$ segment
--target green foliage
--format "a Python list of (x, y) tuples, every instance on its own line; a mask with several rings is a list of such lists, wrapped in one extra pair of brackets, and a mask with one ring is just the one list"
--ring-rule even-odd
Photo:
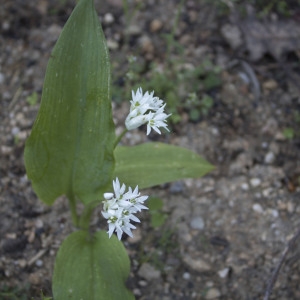
[(48, 297), (44, 296), (43, 292), (41, 290), (41, 299), (44, 300), (52, 300), (52, 297)]
[(270, 15), (270, 13), (274, 12), (282, 16), (286, 17), (290, 17), (293, 13), (294, 7), (299, 5), (300, 1), (298, 0), (252, 0), (248, 1), (242, 0), (234, 0), (224, 1), (216, 0), (210, 1), (212, 0), (205, 0), (209, 3), (213, 2), (216, 7), (221, 15), (228, 14), (230, 13), (230, 5), (235, 5), (242, 14), (242, 15), (246, 15), (245, 6), (246, 3), (251, 4), (255, 8), (258, 17), (264, 17)]
[(59, 249), (56, 260), (53, 277), (53, 296), (55, 300), (77, 299), (100, 300), (131, 300), (135, 298), (132, 293), (126, 288), (125, 283), (130, 271), (130, 262), (126, 251), (122, 243), (113, 235), (110, 239), (105, 231), (100, 231), (91, 237), (87, 231), (77, 231), (68, 236)]
[[(181, 114), (182, 110), (187, 111), (191, 120), (198, 121), (201, 117), (205, 116), (212, 107), (213, 106), (213, 100), (207, 93), (221, 85), (221, 80), (220, 75), (221, 69), (213, 64), (210, 60), (205, 60), (195, 68), (190, 65), (181, 63), (181, 60), (171, 59), (170, 60), (163, 70), (157, 64), (153, 63), (147, 76), (142, 76), (142, 74), (138, 74), (129, 78), (132, 78), (130, 85), (136, 89), (140, 86), (142, 86), (144, 90), (155, 91), (155, 94), (166, 101), (168, 110), (172, 114), (170, 118), (172, 123), (177, 124), (181, 119)], [(209, 106), (204, 104), (207, 100), (201, 101), (209, 96), (212, 102)], [(187, 99), (191, 93), (195, 95), (193, 103)], [(131, 63), (130, 67), (135, 69), (128, 72), (129, 74), (133, 74), (136, 69)], [(206, 111), (203, 110), (203, 105), (206, 106)]]
[(128, 147), (121, 146), (117, 147), (115, 152), (116, 162), (116, 166), (114, 176), (119, 178), (121, 182), (123, 182), (130, 186), (134, 186), (138, 185), (141, 188), (151, 187), (157, 185), (186, 178), (198, 178), (213, 170), (213, 166), (200, 156), (193, 152), (187, 149), (171, 145), (160, 143), (147, 143), (136, 146)]
[(300, 123), (300, 112), (298, 111), (294, 111), (294, 119), (296, 123)]
[[(215, 66), (211, 60), (207, 59), (201, 62), (195, 67), (191, 64), (186, 64), (184, 57), (184, 48), (175, 38), (175, 32), (178, 27), (180, 15), (185, 1), (181, 0), (178, 5), (173, 26), (170, 33), (161, 35), (165, 39), (166, 49), (165, 60), (164, 64), (153, 63), (149, 65), (142, 61), (130, 57), (128, 63), (128, 69), (125, 76), (123, 76), (124, 72), (116, 70), (117, 76), (115, 77), (124, 81), (124, 85), (115, 88), (113, 92), (113, 99), (117, 102), (124, 101), (124, 93), (128, 98), (132, 89), (136, 90), (137, 88), (142, 87), (144, 91), (155, 91), (155, 94), (166, 102), (168, 113), (172, 114), (169, 119), (171, 123), (175, 124), (181, 121), (181, 116), (183, 111), (187, 111), (191, 120), (197, 121), (208, 113), (208, 110), (203, 110), (202, 98), (209, 94), (212, 89), (218, 88), (221, 84), (220, 74), (221, 70), (218, 66)], [(197, 101), (194, 105), (190, 106), (187, 103), (187, 98), (190, 93), (195, 93)], [(124, 15), (128, 15), (127, 8)], [(211, 109), (213, 105), (208, 108)], [(127, 1), (123, 0), (123, 3)]]
[(154, 266), (154, 267), (162, 272), (166, 271), (165, 270), (165, 265), (166, 257), (171, 253), (173, 257), (175, 256), (179, 256), (178, 249), (179, 251), (178, 243), (176, 237), (175, 231), (165, 226), (160, 229), (160, 237), (155, 236), (151, 237), (156, 240), (151, 240), (152, 249), (149, 253), (145, 253), (141, 251), (140, 259), (140, 263), (148, 262)]
[(289, 127), (285, 128), (284, 127), (283, 134), (286, 139), (292, 140), (294, 138), (295, 134), (294, 129)]
[(4, 284), (0, 286), (0, 299), (3, 300), (28, 300), (29, 298), (29, 290), (30, 286), (28, 285), (26, 285), (22, 287), (10, 287)]
[(153, 228), (157, 228), (162, 226), (165, 222), (167, 218), (167, 214), (162, 211), (163, 203), (162, 199), (155, 197), (149, 197), (149, 199), (147, 201), (147, 206), (148, 206), (151, 219), (150, 223)]
[(38, 98), (38, 94), (35, 92), (34, 92), (26, 98), (27, 103), (28, 103), (32, 106), (37, 104)]
[(58, 196), (65, 194), (73, 202), (77, 199), (86, 204), (94, 200), (111, 185), (111, 177), (114, 166), (114, 159), (113, 154), (115, 134), (111, 110), (110, 87), (110, 64), (104, 36), (92, 0), (81, 0), (75, 8), (64, 28), (53, 50), (48, 65), (44, 85), (40, 110), (25, 148), (25, 164), (28, 177), (31, 179), (33, 187), (39, 198), (47, 204), (52, 204)]
[(212, 97), (206, 94), (203, 95), (202, 99), (198, 99), (195, 93), (188, 94), (188, 98), (184, 107), (185, 107), (189, 108), (189, 112), (190, 118), (193, 121), (197, 121), (202, 116), (200, 115), (206, 116), (208, 114), (214, 103)]

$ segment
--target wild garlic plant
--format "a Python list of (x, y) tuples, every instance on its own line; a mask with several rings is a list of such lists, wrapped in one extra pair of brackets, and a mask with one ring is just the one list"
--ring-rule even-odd
[[(131, 106), (126, 119), (123, 133), (116, 138), (114, 121), (112, 117), (110, 61), (103, 32), (92, 0), (80, 0), (66, 23), (50, 56), (46, 72), (39, 112), (25, 146), (24, 158), (27, 175), (39, 199), (48, 205), (52, 205), (59, 196), (65, 195), (68, 201), (75, 230), (64, 240), (56, 256), (52, 282), (52, 293), (55, 300), (77, 299), (90, 300), (120, 300), (134, 299), (134, 295), (126, 288), (125, 281), (129, 275), (130, 267), (128, 255), (121, 241), (124, 233), (132, 237), (135, 226), (132, 222), (141, 222), (136, 213), (147, 209), (147, 195), (141, 195), (139, 189), (145, 188), (188, 177), (194, 178), (202, 176), (212, 170), (212, 166), (197, 154), (186, 149), (167, 144), (150, 142), (130, 147), (120, 146), (120, 141), (127, 131), (143, 125), (147, 127), (147, 136), (153, 131), (160, 134), (162, 129), (168, 131), (167, 120), (170, 114), (165, 113), (165, 102), (147, 90), (144, 94), (141, 88), (132, 92)], [(102, 207), (101, 215), (107, 222), (108, 228), (100, 228), (94, 233), (90, 228), (90, 220), (96, 207)], [(83, 210), (77, 208), (80, 202)]]

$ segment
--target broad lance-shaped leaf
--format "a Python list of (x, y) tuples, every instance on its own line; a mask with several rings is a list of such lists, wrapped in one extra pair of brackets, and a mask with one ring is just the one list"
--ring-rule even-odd
[(51, 54), (47, 68), (43, 90), (41, 106), (30, 136), (26, 143), (25, 152), (25, 164), (28, 177), (32, 180), (33, 187), (39, 198), (48, 204), (52, 204), (57, 197), (63, 194), (80, 199), (85, 204), (98, 198), (111, 182), (111, 177), (114, 167), (113, 144), (115, 136), (111, 110), (110, 91), (110, 64), (104, 36), (92, 0), (80, 0), (66, 24)]
[(186, 178), (198, 178), (213, 170), (215, 168), (199, 155), (187, 149), (181, 147), (160, 143), (147, 143), (141, 145), (129, 147), (120, 146), (115, 149), (116, 166), (114, 176), (114, 177), (118, 177), (120, 181), (132, 186), (138, 185), (141, 188), (149, 187)]
[(110, 239), (105, 231), (98, 231), (91, 239), (88, 232), (82, 231), (77, 231), (68, 236), (61, 246), (57, 254), (52, 282), (52, 286), (53, 296), (55, 300), (80, 300), (133, 300), (135, 296), (125, 287), (125, 281), (129, 275), (130, 267), (129, 259), (126, 251), (122, 243), (113, 235)]

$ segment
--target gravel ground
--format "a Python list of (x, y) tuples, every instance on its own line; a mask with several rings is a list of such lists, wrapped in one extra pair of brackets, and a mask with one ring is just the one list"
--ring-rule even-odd
[[(220, 15), (218, 5), (201, 0), (184, 2), (175, 36), (184, 49), (184, 61), (195, 66), (208, 57), (221, 68), (222, 85), (213, 92), (214, 105), (208, 115), (195, 122), (189, 122), (186, 111), (181, 112), (181, 122), (174, 126), (170, 134), (158, 137), (154, 134), (147, 138), (143, 131), (136, 130), (125, 136), (124, 144), (135, 144), (151, 140), (158, 140), (188, 148), (200, 154), (217, 167), (204, 178), (183, 180), (151, 189), (144, 192), (163, 199), (163, 211), (167, 217), (165, 224), (157, 229), (151, 228), (147, 213), (142, 216), (143, 222), (135, 232), (134, 238), (125, 239), (124, 243), (130, 256), (132, 268), (128, 284), (138, 299), (238, 299), (262, 299), (270, 276), (288, 242), (299, 228), (300, 129), (299, 120), (295, 116), (300, 110), (299, 85), (299, 45), (295, 43), (274, 54), (268, 47), (257, 53), (249, 45), (249, 36), (245, 35), (243, 19), (237, 17), (238, 9)], [(0, 16), (0, 218), (0, 299), (40, 299), (40, 290), (51, 297), (51, 277), (55, 255), (63, 239), (73, 230), (66, 199), (62, 197), (51, 207), (45, 206), (37, 199), (26, 176), (23, 160), (24, 143), (29, 134), (39, 107), (39, 102), (30, 105), (27, 98), (35, 92), (40, 100), (45, 69), (51, 50), (73, 6), (72, 1), (5, 1)], [(115, 72), (120, 75), (127, 66), (126, 56), (133, 53), (146, 63), (153, 62), (164, 65), (166, 46), (162, 35), (171, 31), (178, 1), (136, 1), (130, 5), (130, 24), (126, 24), (121, 0), (110, 0), (102, 3), (95, 1), (108, 43)], [(287, 255), (270, 299), (300, 299), (299, 278), (299, 250), (299, 240)], [(128, 107), (127, 102), (113, 104), (117, 130), (121, 131)], [(272, 26), (293, 21), (297, 33), (298, 18), (283, 19), (273, 13)], [(98, 210), (91, 223), (94, 228), (104, 227)], [(6, 290), (14, 291), (16, 298), (4, 296)], [(294, 134), (290, 139), (285, 128), (292, 130)], [(131, 9), (140, 3), (139, 10)]]

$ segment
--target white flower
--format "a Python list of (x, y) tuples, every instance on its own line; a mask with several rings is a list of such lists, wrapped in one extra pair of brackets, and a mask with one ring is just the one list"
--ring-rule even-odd
[(159, 127), (162, 127), (168, 130), (166, 120), (170, 115), (164, 114), (164, 109), (165, 105), (163, 101), (157, 97), (154, 97), (154, 91), (150, 93), (147, 91), (144, 95), (140, 87), (136, 92), (132, 91), (132, 100), (129, 102), (131, 103), (130, 112), (125, 121), (126, 129), (131, 130), (137, 128), (142, 125), (147, 123), (147, 135), (151, 132), (151, 128), (155, 130), (157, 133), (161, 134)]
[(148, 196), (140, 196), (140, 193), (138, 191), (138, 185), (133, 191), (130, 186), (125, 194), (126, 187), (124, 183), (121, 186), (117, 177), (113, 184), (114, 193), (104, 193), (103, 209), (102, 214), (107, 221), (109, 228), (108, 233), (110, 238), (114, 231), (116, 231), (118, 239), (120, 240), (124, 231), (127, 234), (132, 237), (133, 236), (131, 230), (137, 228), (129, 222), (133, 221), (136, 222), (141, 222), (133, 213), (139, 212), (143, 209), (149, 209), (142, 204), (147, 200)]
[(166, 118), (170, 116), (170, 115), (165, 114), (163, 111), (165, 105), (164, 105), (156, 112), (154, 114), (152, 113), (147, 125), (147, 134), (148, 136), (151, 131), (151, 129), (155, 130), (157, 133), (161, 134), (161, 132), (158, 127), (162, 127), (169, 131), (168, 127), (167, 129)]

